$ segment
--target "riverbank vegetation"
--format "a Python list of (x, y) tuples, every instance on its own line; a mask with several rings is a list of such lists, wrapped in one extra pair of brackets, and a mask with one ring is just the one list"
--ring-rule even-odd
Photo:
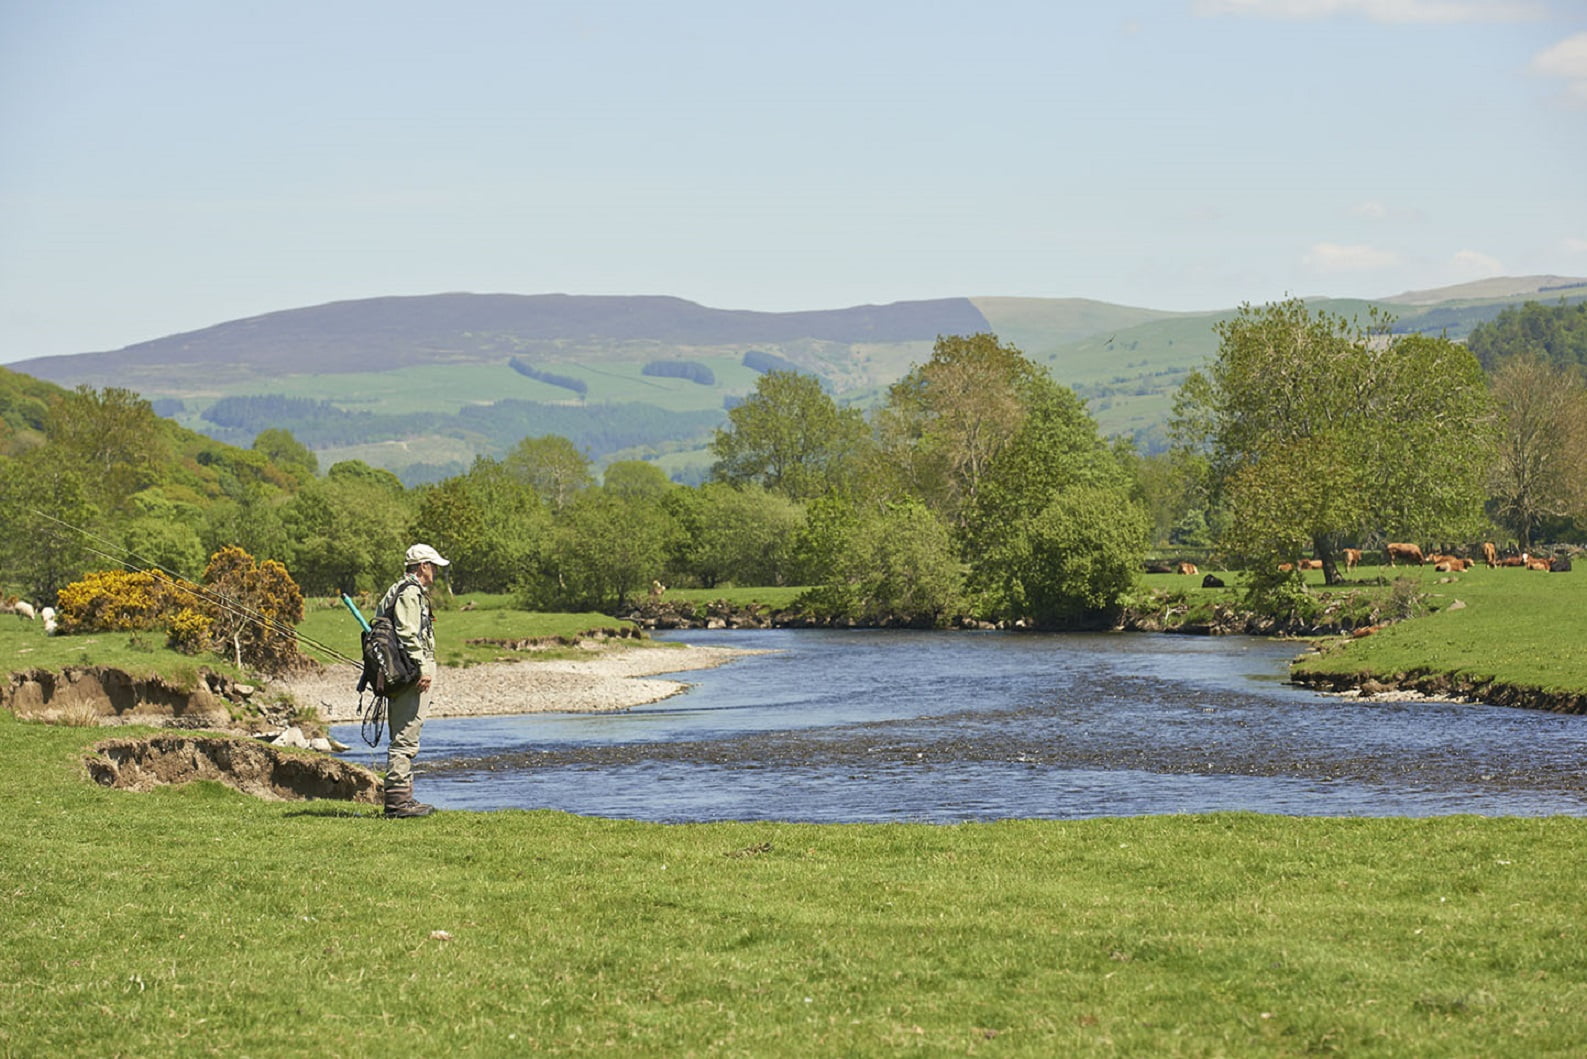
[[(656, 592), (721, 594), (757, 584), (800, 593), (791, 605), (813, 622), (920, 626), (1161, 627), (1204, 609), (1207, 630), (1293, 632), (1374, 624), (1384, 609), (1371, 591), (1319, 593), (1300, 573), (1316, 561), (1330, 589), (1347, 586), (1346, 555), (1409, 539), (1468, 557), (1491, 535), (1521, 553), (1542, 535), (1574, 545), (1587, 504), (1587, 398), (1566, 345), (1534, 352), (1505, 338), (1537, 328), (1498, 328), (1484, 347), (1491, 378), (1461, 345), (1391, 329), (1389, 320), (1345, 321), (1293, 301), (1242, 310), (1218, 325), (1218, 355), (1180, 389), (1173, 451), (1146, 454), (1100, 436), (1081, 399), (1015, 348), (989, 334), (941, 337), (927, 358), (865, 408), (837, 405), (814, 375), (768, 371), (716, 434), (712, 480), (696, 487), (673, 484), (655, 464), (625, 460), (597, 470), (566, 437), (524, 437), (501, 460), (480, 459), (469, 471), (417, 489), (355, 460), (320, 471), (314, 454), (283, 429), (263, 430), (245, 452), (179, 429), (127, 390), (62, 390), (0, 371), (1, 595), (59, 604), (100, 572), (121, 564), (197, 581), (221, 554), (284, 573), (305, 597), (381, 590), (408, 543), (424, 539), (450, 558), (449, 593), (511, 597), (517, 611), (631, 614)], [(1180, 607), (1143, 589), (1144, 559), (1177, 553), (1198, 556), (1240, 594), (1232, 602), (1192, 593)], [(219, 633), (224, 615), (172, 612), (171, 639), (244, 656), (247, 638)]]
[(206, 782), (139, 795), (92, 785), (81, 764), (102, 733), (19, 722), (0, 712), (0, 798), (11, 810), (0, 868), (8, 909), (0, 951), (0, 1051), (9, 1054), (361, 1054), (389, 1048), (394, 1035), (428, 1051), (467, 1054), (611, 1050), (630, 1055), (951, 1053), (1041, 1055), (1325, 1054), (1450, 1056), (1570, 1054), (1587, 1034), (1587, 995), (1577, 973), (1587, 956), (1579, 915), (1587, 885), (1574, 867), (1587, 823), (1574, 819), (1335, 820), (1233, 815), (936, 826), (664, 825), (585, 819), (547, 812), (447, 813), (394, 825), (372, 808), (325, 802), (267, 803)]

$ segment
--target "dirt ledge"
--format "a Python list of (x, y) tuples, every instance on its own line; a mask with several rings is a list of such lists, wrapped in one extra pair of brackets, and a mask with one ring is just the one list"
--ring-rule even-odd
[(60, 670), (34, 669), (12, 673), (0, 691), (0, 706), (11, 710), (17, 717), (57, 723), (100, 724), (134, 723), (194, 727), (227, 727), (231, 722), (230, 704), (243, 698), (231, 680), (205, 670), (194, 688), (179, 687), (158, 676), (136, 677), (118, 668), (103, 666), (69, 666)]
[(1380, 695), (1398, 692), (1411, 692), (1431, 698), (1448, 699), (1576, 715), (1587, 714), (1587, 694), (1562, 691), (1550, 691), (1540, 688), (1466, 678), (1444, 673), (1423, 672), (1388, 675), (1362, 672), (1347, 674), (1298, 671), (1292, 669), (1290, 678), (1293, 683), (1329, 692), (1358, 692), (1363, 695)]
[(182, 784), (196, 780), (218, 781), (253, 796), (272, 801), (330, 799), (377, 805), (382, 799), (382, 786), (375, 774), (365, 768), (322, 755), (284, 752), (266, 744), (244, 739), (171, 734), (140, 738), (111, 739), (97, 744), (84, 762), (91, 779), (104, 786), (145, 792), (157, 786)]

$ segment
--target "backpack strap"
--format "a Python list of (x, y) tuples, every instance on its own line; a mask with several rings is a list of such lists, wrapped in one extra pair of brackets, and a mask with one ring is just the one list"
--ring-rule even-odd
[[(422, 590), (422, 586), (418, 582), (409, 580), (404, 578), (399, 588), (391, 597), (390, 607), (383, 613), (388, 617), (393, 617), (395, 608), (402, 595), (410, 588), (418, 588)], [(381, 613), (377, 608), (377, 616)]]
[[(417, 582), (404, 578), (396, 592), (391, 597), (390, 608), (384, 612), (384, 616), (392, 620), (395, 626), (394, 614), (397, 603), (408, 589), (412, 588), (420, 590), (421, 598), (420, 638), (427, 638), (432, 634), (433, 622), (432, 613), (426, 598), (423, 593), (423, 586)], [(377, 609), (376, 613), (379, 617), (383, 613)], [(417, 659), (413, 661), (417, 665)]]

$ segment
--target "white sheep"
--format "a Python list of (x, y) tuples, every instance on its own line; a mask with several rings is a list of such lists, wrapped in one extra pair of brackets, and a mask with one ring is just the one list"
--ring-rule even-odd
[(54, 635), (57, 631), (58, 627), (57, 622), (57, 613), (53, 607), (45, 606), (40, 612), (40, 617), (43, 623), (43, 630), (46, 635)]

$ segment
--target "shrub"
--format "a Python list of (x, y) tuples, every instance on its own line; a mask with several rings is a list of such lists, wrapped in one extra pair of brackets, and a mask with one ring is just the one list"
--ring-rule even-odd
[(194, 655), (208, 649), (213, 642), (213, 622), (209, 617), (189, 607), (182, 607), (171, 619), (168, 632), (168, 646), (185, 654)]
[[(193, 609), (211, 623), (209, 641), (216, 650), (230, 654), (236, 663), (275, 673), (303, 664), (303, 657), (298, 650), (294, 627), (303, 618), (303, 599), (301, 591), (284, 566), (273, 559), (258, 563), (245, 550), (231, 545), (212, 554), (204, 575), (205, 595)], [(184, 637), (197, 634), (197, 622), (187, 618), (183, 623)]]
[(57, 619), (62, 633), (129, 631), (153, 629), (164, 625), (178, 609), (195, 604), (192, 593), (165, 575), (153, 572), (112, 570), (92, 573), (62, 589), (57, 598)]

